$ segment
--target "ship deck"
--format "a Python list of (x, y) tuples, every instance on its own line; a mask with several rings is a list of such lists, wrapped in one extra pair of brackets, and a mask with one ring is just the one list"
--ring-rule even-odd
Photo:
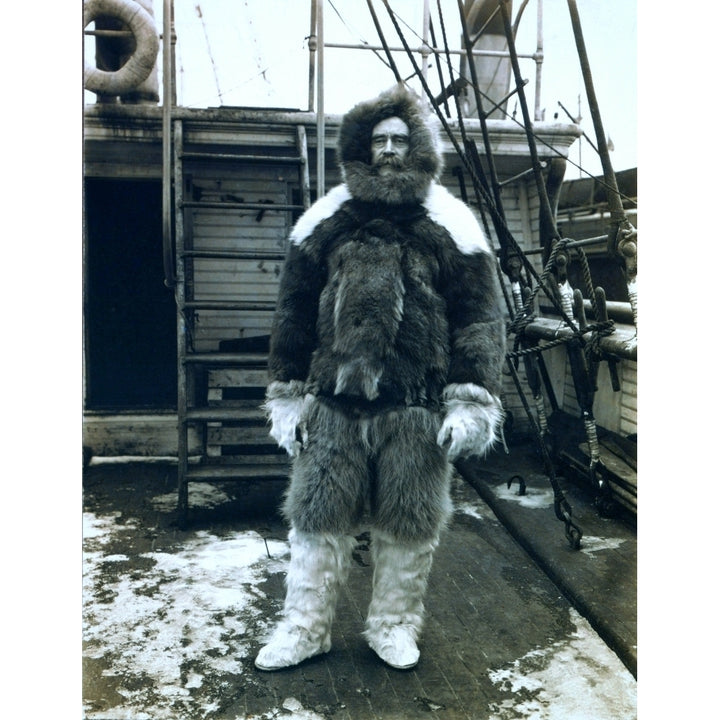
[[(561, 479), (563, 490), (584, 533), (580, 549), (572, 549), (553, 510), (553, 494), (533, 445), (522, 442), (477, 463), (463, 465), (454, 482), (455, 513), (435, 557), (426, 600), (427, 616), (419, 665), (411, 671), (396, 671), (381, 663), (361, 637), (372, 577), (367, 534), (360, 535), (348, 583), (340, 597), (330, 653), (281, 672), (262, 673), (252, 663), (282, 605), (287, 529), (276, 511), (285, 485), (277, 482), (191, 484), (191, 524), (181, 531), (175, 520), (176, 467), (168, 462), (92, 462), (84, 476), (83, 709), (87, 720), (153, 719), (236, 720), (253, 718), (295, 720), (447, 719), (622, 720), (636, 718), (636, 572), (637, 546), (635, 526), (627, 517), (604, 518), (596, 511), (590, 489)], [(527, 484), (524, 496), (508, 480), (518, 474)]]

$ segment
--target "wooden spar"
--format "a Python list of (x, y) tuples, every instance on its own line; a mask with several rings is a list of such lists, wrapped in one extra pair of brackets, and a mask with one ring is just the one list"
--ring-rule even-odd
[(586, 92), (595, 131), (598, 150), (602, 166), (613, 230), (609, 234), (608, 251), (623, 261), (626, 282), (636, 325), (637, 319), (637, 232), (628, 219), (623, 207), (617, 182), (610, 158), (606, 137), (595, 91), (577, 5), (575, 0), (567, 0)]
[(619, 223), (626, 218), (620, 197), (617, 181), (610, 159), (607, 143), (594, 86), (578, 11), (575, 0), (568, 0), (568, 5), (586, 92), (597, 140), (597, 147), (603, 169), (604, 178), (608, 191), (608, 204), (611, 216), (614, 222)]

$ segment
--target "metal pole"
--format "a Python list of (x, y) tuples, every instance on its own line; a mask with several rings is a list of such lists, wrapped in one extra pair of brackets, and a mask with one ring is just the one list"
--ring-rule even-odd
[[(184, 244), (183, 177), (181, 164), (179, 161), (173, 169), (176, 186), (175, 205), (176, 237), (175, 260), (180, 282), (176, 283), (175, 290), (177, 331), (176, 344), (177, 364), (178, 468), (178, 519), (181, 527), (186, 524), (188, 512), (188, 457), (189, 449), (188, 442), (187, 403), (190, 391), (188, 377), (191, 372), (185, 361), (187, 350), (187, 325), (185, 312), (186, 294)], [(181, 154), (184, 142), (182, 120), (176, 120), (173, 139), (177, 158)]]
[(323, 8), (323, 0), (317, 0), (317, 43), (318, 47), (317, 54), (317, 129), (316, 133), (317, 159), (317, 199), (325, 195), (325, 125), (324, 102), (324, 31)]
[[(406, 48), (398, 46), (390, 46), (356, 43), (341, 43), (329, 42), (325, 44), (325, 48), (338, 49), (353, 49), (377, 51), (382, 50), (396, 52), (414, 52), (422, 54), (424, 48), (429, 53), (440, 53), (454, 55), (466, 55), (468, 50), (464, 49), (454, 50), (432, 46), (428, 43), (426, 47), (421, 46), (416, 48)], [(494, 50), (472, 50), (471, 54), (475, 57), (502, 58), (508, 58), (510, 54), (506, 51)], [(537, 60), (535, 53), (517, 53), (517, 58)]]
[(423, 36), (422, 55), (422, 75), (427, 81), (428, 74), (429, 42), (428, 44), (429, 35), (430, 15), (429, 0), (424, 0), (423, 13)]
[(162, 170), (163, 174), (162, 187), (162, 216), (163, 260), (166, 287), (174, 287), (176, 280), (175, 275), (174, 260), (172, 252), (172, 215), (171, 192), (172, 156), (172, 130), (171, 121), (174, 98), (173, 91), (173, 70), (172, 55), (173, 33), (173, 0), (164, 0), (163, 12), (163, 129)]
[(312, 112), (315, 107), (315, 74), (316, 58), (317, 42), (316, 27), (317, 5), (317, 0), (312, 0), (311, 11), (311, 23), (310, 32), (308, 40), (309, 56), (309, 72), (308, 95), (308, 111)]
[(543, 23), (543, 0), (537, 0), (537, 38), (536, 59), (535, 57), (536, 67), (535, 98), (535, 108), (534, 113), (535, 121), (542, 121), (541, 100), (541, 89), (542, 67), (544, 56)]

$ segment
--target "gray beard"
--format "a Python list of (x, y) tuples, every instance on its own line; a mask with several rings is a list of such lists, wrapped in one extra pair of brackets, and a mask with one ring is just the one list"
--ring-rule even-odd
[[(345, 164), (342, 169), (344, 179), (352, 196), (357, 199), (368, 202), (380, 202), (392, 204), (423, 203), (433, 178), (431, 173), (418, 170), (396, 158), (389, 158), (396, 162), (372, 165), (356, 161)], [(380, 172), (383, 167), (387, 169)], [(389, 172), (388, 165), (392, 168)]]

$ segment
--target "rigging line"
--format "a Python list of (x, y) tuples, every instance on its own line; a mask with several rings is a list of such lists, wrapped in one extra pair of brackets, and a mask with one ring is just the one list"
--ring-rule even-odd
[[(498, 110), (510, 118), (510, 114), (499, 106), (505, 102), (506, 98), (497, 104), (471, 82), (468, 78), (464, 76), (460, 70), (456, 70), (458, 77), (475, 89), (487, 100), (493, 105), (488, 114)], [(420, 44), (427, 46), (427, 42), (400, 16), (394, 13), (395, 17), (399, 18), (400, 22), (422, 43)], [(491, 20), (499, 11), (499, 5), (493, 12), (488, 20), (470, 42), (470, 46), (475, 44)], [(432, 48), (433, 54), (437, 59), (439, 64), (441, 59), (436, 48)], [(451, 67), (451, 60), (448, 53), (445, 61), (450, 69)], [(521, 11), (525, 9), (523, 5), (520, 10), (516, 19), (516, 23), (519, 23)], [(499, 58), (495, 73), (499, 72), (500, 62)], [(438, 13), (443, 13), (438, 3)], [(522, 123), (516, 123), (522, 128)], [(526, 5), (530, 0), (525, 0)]]
[[(504, 220), (499, 214), (490, 195), (484, 188), (479, 180), (473, 164), (469, 162), (466, 154), (460, 146), (446, 119), (442, 115), (439, 108), (415, 59), (413, 52), (410, 48), (398, 24), (388, 0), (382, 0), (407, 56), (416, 72), (430, 103), (441, 123), (458, 156), (468, 172), (473, 182), (474, 190), (480, 206), (483, 199), (493, 218), (494, 222), (500, 223), (507, 237), (518, 253), (527, 270), (538, 282), (538, 288), (542, 288), (550, 301), (556, 304), (556, 300), (547, 287), (540, 279), (537, 272), (512, 236)], [(563, 313), (562, 308), (558, 308), (559, 312)]]
[[(458, 71), (458, 77), (464, 81), (484, 98), (492, 103), (493, 107), (488, 114), (498, 110), (508, 119), (527, 132), (529, 130), (525, 126), (506, 110), (502, 106), (507, 99), (513, 94), (518, 92), (517, 88), (499, 103), (496, 103), (461, 72)], [(588, 172), (579, 164), (575, 162), (537, 135), (530, 129), (532, 135), (536, 141), (543, 145), (558, 157), (562, 158), (588, 177), (594, 177), (593, 174)], [(446, 63), (452, 73), (452, 66), (448, 53)], [(595, 178), (601, 186), (605, 186), (603, 180), (599, 178)], [(442, 23), (442, 11), (439, 5), (440, 0), (438, 0), (438, 11), (440, 14)], [(623, 198), (630, 202), (635, 201), (621, 193)]]
[[(491, 102), (494, 106), (490, 112), (498, 110), (507, 118), (522, 128), (527, 132), (528, 130), (523, 123), (519, 121), (509, 112), (498, 105), (479, 88), (476, 87), (463, 73), (458, 70), (456, 75), (471, 87), (479, 92), (483, 98)], [(530, 129), (535, 140), (544, 146), (557, 156), (565, 160), (581, 172), (589, 177), (594, 177), (594, 175), (586, 170), (579, 164), (575, 162), (544, 140), (538, 136)], [(421, 36), (404, 20), (400, 18), (403, 24), (414, 34), (416, 38), (423, 42)], [(524, 11), (527, 0), (519, 10), (515, 22), (515, 31), (519, 22), (521, 13)], [(449, 56), (445, 61), (449, 69), (453, 68)], [(608, 189), (613, 189), (606, 185), (602, 179), (598, 179), (599, 183)], [(482, 28), (473, 41), (473, 45), (478, 38), (482, 30)], [(393, 10), (392, 17), (397, 17)], [(629, 202), (631, 199), (624, 196)], [(406, 53), (411, 51), (406, 48)], [(500, 9), (499, 4), (496, 13)]]
[[(275, 94), (275, 89), (266, 75), (266, 73), (270, 66), (266, 64), (263, 52), (258, 41), (258, 35), (254, 28), (253, 18), (249, 17), (247, 26), (251, 28), (252, 38), (251, 44), (255, 63), (261, 77), (267, 86), (267, 90), (270, 95)], [(249, 13), (248, 1), (245, 0), (244, 5), (247, 12)]]
[[(492, 215), (495, 222), (500, 223), (506, 236), (526, 270), (536, 281), (535, 295), (541, 289), (563, 319), (571, 328), (575, 329), (575, 325), (569, 317), (551, 289), (545, 283), (544, 279), (549, 271), (550, 264), (547, 265), (541, 277), (520, 247), (507, 226), (505, 220), (497, 211), (488, 192), (482, 188), (474, 168), (460, 147), (446, 120), (442, 115), (431, 93), (426, 80), (420, 71), (414, 56), (397, 22), (388, 0), (382, 0), (407, 56), (417, 73), (427, 97), (444, 128), (459, 157), (468, 171), (473, 182), (475, 192), (484, 195), (486, 204)], [(563, 242), (556, 243), (550, 256), (551, 261)]]
[[(400, 20), (405, 27), (420, 41), (421, 45), (427, 46), (427, 43), (403, 18), (393, 11), (393, 15)], [(446, 59), (445, 61), (448, 66), (449, 71), (452, 70), (452, 61), (447, 51), (448, 45), (446, 39), (445, 41)], [(461, 71), (456, 69), (457, 76), (469, 85), (473, 84), (463, 75)], [(427, 48), (432, 51), (439, 64), (441, 60), (441, 57), (435, 47), (431, 48)], [(442, 15), (442, 11), (438, 1), (438, 11), (439, 15)], [(493, 101), (484, 94), (482, 95), (491, 102)], [(501, 108), (494, 107), (490, 112)], [(476, 41), (482, 31), (482, 29), (475, 39)], [(493, 12), (493, 16), (499, 9)]]
[[(517, 254), (527, 273), (535, 279), (536, 287), (525, 304), (521, 315), (517, 316), (511, 325), (515, 326), (526, 316), (534, 297), (542, 290), (565, 322), (573, 331), (578, 332), (574, 320), (570, 318), (560, 300), (546, 283), (556, 255), (569, 241), (560, 239), (552, 246), (550, 254), (541, 276), (536, 270), (511, 233), (505, 221), (493, 204), (488, 192), (481, 185), (474, 168), (460, 147), (453, 133), (428, 87), (426, 79), (422, 74), (392, 11), (388, 0), (382, 0), (407, 56), (416, 72), (428, 99), (444, 128), (460, 159), (470, 174), (476, 194), (483, 194), (494, 221), (502, 226), (504, 235)], [(517, 65), (517, 58), (511, 53), (513, 64)], [(520, 87), (519, 98), (523, 100), (524, 96)], [(544, 186), (538, 188), (541, 198)], [(528, 122), (527, 135), (532, 135)], [(514, 51), (514, 43), (509, 42), (512, 51)], [(523, 115), (527, 115), (525, 106)], [(503, 5), (503, 15), (506, 15)]]
[(548, 197), (547, 190), (542, 174), (541, 168), (533, 133), (531, 131), (531, 123), (520, 72), (509, 16), (503, 0), (500, 0), (500, 4), (508, 46), (511, 56), (511, 60), (515, 82), (518, 87), (518, 97), (521, 106), (536, 182), (537, 189), (540, 200), (540, 218), (546, 222), (551, 231), (550, 242), (561, 239), (555, 221)]
[[(521, 18), (530, 0), (523, 0), (521, 6), (517, 11), (515, 20), (512, 27), (513, 38), (516, 38), (519, 25)], [(497, 9), (499, 11), (499, 4)]]
[[(273, 67), (272, 65), (268, 65), (266, 68), (259, 68), (257, 73), (229, 88), (220, 94), (222, 96), (228, 95), (260, 77), (264, 77), (265, 73)], [(202, 100), (187, 101), (182, 103), (184, 107), (203, 107), (199, 104), (206, 101)], [(180, 66), (181, 80), (185, 71), (183, 65)]]
[(376, 14), (371, 0), (367, 0), (367, 5), (380, 40), (388, 59), (389, 66), (393, 72), (397, 82), (403, 82), (398, 69), (392, 57), (392, 54), (388, 47), (380, 24)]
[(269, 64), (266, 68), (259, 68), (257, 73), (249, 77), (235, 85), (231, 87), (227, 90), (220, 95), (227, 95), (236, 90), (252, 82), (259, 77), (263, 77), (263, 79), (267, 81), (265, 74), (273, 67)]
[[(514, 247), (516, 256), (518, 252), (518, 246), (511, 234), (505, 220), (504, 211), (501, 204), (500, 208), (493, 206), (491, 210), (496, 235), (501, 246), (501, 252), (498, 258), (502, 271), (507, 273), (510, 278), (512, 276), (508, 267), (508, 257), (512, 254), (510, 248)], [(449, 48), (443, 14), (440, 0), (436, 0), (438, 14), (441, 26), (445, 53), (449, 60)], [(458, 122), (464, 143), (467, 145), (466, 133), (458, 98), (456, 93), (455, 100), (458, 116)], [(489, 194), (489, 189), (487, 185), (487, 181), (482, 173), (482, 168), (476, 149), (473, 155), (480, 173), (480, 178), (483, 183), (484, 190)], [(490, 235), (487, 220), (482, 210), (482, 205), (478, 202), (482, 215), (483, 222), (488, 238)], [(496, 202), (500, 202), (499, 197), (499, 192), (496, 188)], [(454, 82), (451, 69), (451, 82)], [(531, 284), (526, 280), (527, 286)], [(486, 152), (490, 152), (486, 147)]]
[[(472, 48), (482, 35), (487, 27), (491, 22), (499, 11), (499, 4), (488, 18), (481, 28), (477, 32), (474, 37), (470, 41), (470, 47)], [(464, 17), (464, 11), (463, 14)]]
[[(577, 163), (540, 137), (531, 129), (530, 131), (536, 141), (542, 145), (556, 156), (564, 160), (582, 173), (588, 177), (595, 178), (599, 185), (614, 192), (615, 190), (606, 184), (603, 178), (596, 177), (594, 174), (584, 169), (581, 164)], [(464, 81), (470, 87), (478, 90), (483, 98), (493, 104), (493, 108), (489, 110), (488, 114), (497, 110), (503, 114), (506, 119), (514, 123), (527, 132), (527, 128), (509, 112), (501, 106), (511, 95), (516, 93), (517, 89), (511, 93), (499, 103), (496, 103), (483, 92), (480, 88), (476, 88), (470, 79), (468, 79), (461, 71), (456, 71), (458, 78)], [(453, 67), (450, 59), (445, 59), (445, 63), (450, 70)], [(620, 193), (623, 198), (629, 202), (635, 202), (632, 198)]]
[[(429, 30), (431, 39), (433, 46), (433, 54), (435, 58), (439, 81), (441, 89), (445, 89), (445, 84), (441, 64), (441, 59), (436, 48), (437, 44), (432, 17), (429, 17)], [(450, 118), (450, 109), (446, 96), (443, 97), (443, 102), (445, 109), (446, 116)]]
[(494, 161), (485, 114), (483, 109), (478, 84), (477, 71), (470, 50), (470, 40), (466, 20), (463, 9), (462, 0), (457, 0), (463, 34), (463, 38), (468, 54), (468, 64), (471, 73), (472, 83), (475, 93), (475, 99), (483, 137), (488, 165), (492, 190), (497, 208), (500, 214), (505, 217), (504, 209), (502, 203), (499, 184)]
[[(561, 101), (557, 101), (558, 104), (572, 122), (579, 125), (579, 122), (571, 114)], [(593, 150), (600, 156), (600, 151), (587, 134), (582, 130), (582, 135), (587, 141)], [(637, 200), (625, 195), (622, 191), (618, 190), (618, 194), (626, 201), (637, 207)], [(597, 180), (608, 190), (608, 186), (604, 184), (603, 180), (599, 178), (594, 178)]]
[[(332, 0), (328, 0), (330, 5), (342, 23), (351, 35), (357, 37), (362, 44), (367, 46), (369, 44), (356, 29), (350, 27), (335, 6)], [(388, 52), (388, 56), (390, 59), (390, 64), (381, 56), (377, 50), (371, 49), (373, 53), (385, 66), (394, 71), (396, 78), (399, 82), (399, 77)]]
[(600, 158), (606, 183), (609, 190), (608, 195), (608, 202), (612, 219), (616, 223), (627, 223), (627, 219), (619, 199), (619, 193), (615, 173), (610, 160), (609, 150), (595, 93), (590, 66), (582, 32), (582, 28), (577, 7), (575, 0), (568, 0), (568, 5), (585, 88), (585, 93), (588, 101), (596, 138), (600, 152)]
[[(482, 209), (483, 201), (489, 208), (495, 224), (496, 208), (491, 203), (486, 187), (486, 183), (484, 177), (478, 178), (466, 155), (466, 150), (461, 153), (459, 146), (450, 132), (447, 124), (443, 121), (446, 131), (450, 136), (455, 148), (470, 174), (473, 182), (473, 187), (479, 209)], [(461, 111), (458, 93), (453, 94), (458, 120), (458, 124), (464, 144), (467, 150), (467, 135), (465, 129), (464, 119)], [(442, 36), (446, 55), (449, 55), (449, 46), (448, 46), (443, 14), (440, 5), (440, 0), (437, 0)], [(448, 63), (450, 75), (451, 87), (454, 83), (452, 63)], [(482, 197), (478, 186), (478, 182), (482, 182), (484, 193)], [(486, 231), (489, 237), (489, 229), (483, 213), (483, 219)], [(434, 99), (431, 100), (439, 115), (439, 109)], [(400, 34), (399, 27), (397, 32)], [(403, 42), (404, 38), (400, 35)]]
[(382, 0), (392, 22), (396, 32), (402, 43), (407, 56), (417, 73), (427, 97), (442, 125), (458, 156), (471, 177), (476, 195), (481, 194), (494, 220), (502, 225), (505, 235), (517, 253), (527, 272), (536, 280), (537, 286), (536, 291), (541, 289), (567, 322), (571, 324), (564, 311), (551, 291), (543, 281), (510, 232), (504, 220), (498, 213), (488, 192), (484, 190), (473, 166), (460, 146), (449, 125), (443, 116), (431, 93), (426, 80), (423, 76), (390, 7), (388, 0)]
[[(466, 153), (468, 150), (469, 144), (462, 111), (461, 110), (458, 93), (453, 93), (458, 120), (458, 124)], [(449, 47), (443, 15), (440, 0), (437, 0), (437, 6), (443, 39), (445, 53), (449, 60)], [(479, 179), (482, 184), (485, 195), (484, 200), (486, 204), (490, 202), (488, 188), (486, 179), (483, 173), (482, 166), (478, 162), (473, 164), (479, 174)], [(472, 177), (478, 206), (482, 212), (482, 202), (476, 186), (476, 178)], [(497, 224), (495, 219), (497, 208), (492, 205), (491, 212), (497, 233)], [(455, 83), (453, 76), (453, 71), (452, 66), (449, 62), (451, 85)], [(483, 213), (484, 226), (489, 237), (489, 229)]]
[[(579, 125), (579, 120), (573, 117), (571, 114), (561, 101), (557, 100), (558, 104), (572, 122)], [(599, 154), (599, 151), (597, 147), (592, 141), (587, 134), (583, 131), (582, 133), (583, 137), (587, 140), (591, 147)]]
[(208, 34), (200, 4), (198, 3), (195, 7), (196, 12), (201, 22), (209, 56), (216, 85), (218, 97), (222, 104), (222, 93), (220, 87), (216, 65), (214, 59)]
[[(499, 193), (495, 192), (495, 204), (490, 208), (496, 235), (501, 245), (502, 249), (500, 260), (503, 271), (506, 271), (506, 260), (508, 253), (508, 240), (509, 230), (506, 225), (504, 211), (499, 202)], [(478, 154), (475, 145), (470, 146), (464, 124), (457, 94), (455, 94), (455, 102), (458, 115), (458, 122), (462, 137), (466, 148), (473, 150), (472, 155), (474, 161), (473, 165), (477, 168), (485, 193), (489, 197), (489, 189), (487, 180), (484, 175)], [(443, 13), (440, 0), (436, 2), (446, 56), (449, 60), (449, 49)], [(482, 205), (478, 200), (486, 232), (490, 236), (485, 215), (482, 211)], [(454, 82), (451, 67), (451, 82)]]

